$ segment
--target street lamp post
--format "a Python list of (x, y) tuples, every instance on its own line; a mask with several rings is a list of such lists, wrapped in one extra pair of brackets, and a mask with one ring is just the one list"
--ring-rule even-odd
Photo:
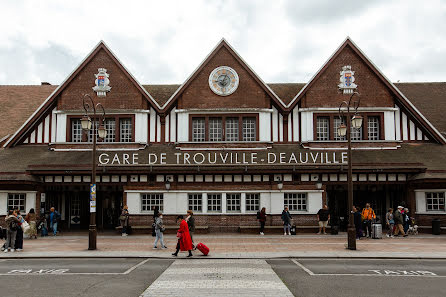
[[(348, 182), (348, 205), (349, 213), (348, 230), (347, 228), (348, 236), (348, 244), (347, 248), (351, 250), (356, 250), (356, 231), (354, 225), (354, 219), (352, 210), (353, 204), (353, 192), (352, 169), (351, 139), (351, 128), (356, 129), (360, 129), (362, 125), (362, 117), (356, 113), (360, 103), (359, 93), (353, 92), (348, 101), (344, 101), (340, 104), (339, 109), (339, 115), (341, 124), (338, 128), (338, 136), (347, 136), (348, 144), (348, 150), (347, 154), (348, 162), (348, 174), (347, 178)], [(346, 115), (346, 124), (343, 123), (343, 112), (342, 107), (345, 106), (347, 110)], [(356, 94), (359, 98), (355, 101), (351, 101)], [(354, 114), (352, 118), (350, 108), (354, 108)]]
[[(93, 100), (89, 94), (87, 94), (82, 98), (83, 102), (83, 107), (85, 111), (85, 115), (81, 120), (82, 129), (88, 133), (88, 131), (92, 130), (93, 145), (92, 150), (92, 172), (90, 188), (90, 214), (89, 237), (88, 250), (96, 250), (97, 246), (96, 206), (96, 129), (97, 131), (97, 136), (103, 140), (106, 136), (107, 132), (104, 126), (105, 118), (105, 111), (101, 103), (95, 104)], [(101, 123), (99, 127), (97, 127), (96, 122), (96, 110), (99, 108), (103, 110), (100, 116), (99, 122)], [(92, 109), (93, 113), (93, 124), (91, 119), (88, 115), (90, 108)]]

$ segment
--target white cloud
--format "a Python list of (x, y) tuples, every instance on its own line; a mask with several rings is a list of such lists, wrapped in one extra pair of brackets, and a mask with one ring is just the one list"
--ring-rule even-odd
[(258, 74), (267, 82), (306, 82), (319, 68), (348, 34), (392, 81), (446, 81), (445, 58), (446, 52), (444, 20), (446, 16), (446, 5), (444, 1), (428, 1), (428, 5), (415, 1), (297, 1), (238, 1), (234, 0), (214, 1), (107, 1), (100, 4), (89, 1), (8, 1), (2, 4), (0, 15), (0, 84), (36, 84), (47, 80), (55, 84), (59, 84), (102, 38), (141, 83), (182, 83), (198, 65), (222, 37), (226, 38)]

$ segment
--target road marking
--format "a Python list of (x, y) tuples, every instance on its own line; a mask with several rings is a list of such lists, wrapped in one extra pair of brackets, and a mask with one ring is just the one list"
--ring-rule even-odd
[[(381, 269), (373, 270), (367, 270), (375, 273), (360, 273), (356, 274), (350, 273), (315, 273), (313, 272), (295, 259), (292, 259), (292, 263), (293, 262), (310, 276), (389, 276), (393, 277), (397, 276), (406, 277), (427, 277), (442, 278), (446, 278), (446, 276), (438, 275), (436, 273), (429, 271), (416, 271), (394, 270), (379, 270)], [(332, 259), (335, 260), (341, 260), (339, 259)]]
[(122, 274), (126, 275), (130, 273), (137, 268), (142, 265), (143, 265), (149, 261), (151, 259), (147, 258), (149, 259), (144, 260), (130, 268), (126, 271), (123, 273)]
[(297, 260), (293, 259), (292, 260), (293, 262), (303, 270), (309, 274), (309, 275), (313, 276), (315, 275), (311, 270), (307, 268), (299, 262)]
[(147, 259), (142, 261), (131, 267), (124, 272), (69, 272), (68, 273), (69, 269), (42, 269), (33, 271), (32, 269), (15, 269), (10, 271), (6, 273), (0, 273), (0, 276), (21, 275), (49, 275), (47, 274), (56, 275), (127, 275), (142, 265), (143, 265), (151, 259)]

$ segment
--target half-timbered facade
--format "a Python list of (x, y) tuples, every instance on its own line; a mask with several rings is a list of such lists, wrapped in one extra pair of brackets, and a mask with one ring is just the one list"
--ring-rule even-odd
[[(173, 224), (174, 216), (192, 209), (197, 216), (197, 224), (212, 230), (234, 231), (256, 225), (256, 211), (265, 206), (269, 217), (266, 225), (281, 225), (280, 216), (283, 207), (288, 205), (298, 226), (316, 226), (316, 212), (327, 202), (334, 217), (347, 218), (347, 167), (346, 138), (338, 135), (338, 127), (346, 121), (339, 113), (339, 104), (350, 97), (339, 89), (340, 71), (351, 68), (360, 101), (358, 112), (364, 119), (361, 129), (352, 131), (353, 155), (354, 204), (362, 206), (369, 201), (381, 218), (388, 208), (402, 204), (410, 208), (421, 226), (429, 226), (432, 218), (438, 217), (446, 223), (445, 197), (446, 193), (446, 122), (442, 114), (446, 107), (446, 83), (392, 83), (384, 75), (348, 37), (308, 83), (265, 83), (225, 40), (221, 41), (182, 85), (141, 85), (104, 43), (100, 42), (72, 73), (58, 87), (45, 83), (40, 86), (0, 86), (0, 99), (4, 112), (1, 128), (0, 175), (0, 213), (5, 213), (9, 208), (18, 207), (25, 211), (34, 208), (41, 214), (53, 206), (60, 210), (64, 227), (68, 229), (87, 228), (89, 220), (89, 186), (91, 182), (91, 148), (94, 135), (83, 131), (81, 125), (83, 115), (82, 98), (87, 93), (104, 106), (107, 137), (97, 143), (97, 223), (103, 229), (117, 227), (121, 206), (128, 205), (131, 216), (131, 224), (135, 226), (150, 226), (154, 207), (158, 206), (165, 215), (168, 224)], [(93, 88), (101, 84), (111, 87), (100, 95)]]

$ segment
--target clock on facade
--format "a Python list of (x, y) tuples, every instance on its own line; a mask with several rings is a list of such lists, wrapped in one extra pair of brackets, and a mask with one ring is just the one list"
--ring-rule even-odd
[(227, 96), (233, 93), (237, 88), (239, 83), (239, 79), (238, 75), (235, 70), (227, 66), (220, 66), (212, 71), (209, 77), (209, 85), (212, 91), (218, 95), (223, 96)]

